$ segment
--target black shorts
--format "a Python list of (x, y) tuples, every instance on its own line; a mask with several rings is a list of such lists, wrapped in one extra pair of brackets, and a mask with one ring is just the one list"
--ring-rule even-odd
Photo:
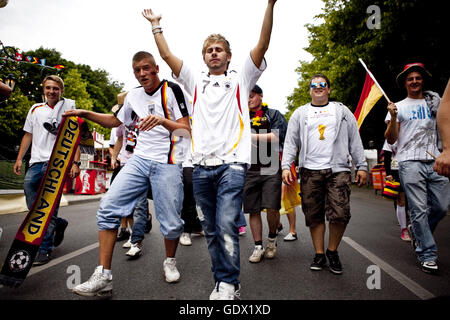
[(280, 171), (273, 175), (261, 175), (260, 170), (254, 171), (248, 170), (246, 176), (244, 191), (243, 205), (245, 213), (257, 213), (265, 209), (274, 209), (279, 210), (281, 207), (281, 185), (282, 183)]

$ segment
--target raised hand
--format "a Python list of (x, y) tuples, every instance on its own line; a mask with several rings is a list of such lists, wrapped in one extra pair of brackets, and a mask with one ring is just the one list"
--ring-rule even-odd
[(142, 13), (142, 14), (147, 20), (153, 24), (159, 24), (159, 22), (162, 16), (161, 15), (157, 15), (153, 13), (152, 9), (144, 9)]

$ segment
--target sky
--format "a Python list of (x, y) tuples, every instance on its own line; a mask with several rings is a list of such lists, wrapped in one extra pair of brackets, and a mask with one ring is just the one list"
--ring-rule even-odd
[[(151, 25), (141, 14), (143, 9), (151, 8), (155, 13), (162, 15), (161, 26), (172, 53), (193, 67), (199, 70), (206, 70), (201, 53), (203, 41), (210, 33), (222, 33), (231, 43), (232, 57), (229, 69), (240, 70), (240, 65), (258, 41), (264, 14), (268, 0), (232, 0), (222, 1), (200, 0), (166, 0), (162, 1), (144, 0), (119, 1), (115, 0), (9, 0), (7, 6), (0, 9), (0, 40), (7, 46), (14, 46), (24, 51), (37, 49), (41, 47), (55, 49), (62, 54), (63, 58), (79, 64), (89, 65), (93, 69), (103, 69), (110, 74), (111, 80), (124, 83), (124, 89), (128, 90), (139, 85), (132, 72), (131, 60), (134, 53), (143, 50), (153, 53), (160, 68), (160, 78), (172, 80), (170, 69), (159, 56), (151, 31)], [(263, 90), (263, 101), (284, 114), (287, 110), (287, 98), (297, 86), (298, 75), (295, 71), (301, 61), (310, 61), (313, 57), (303, 49), (308, 46), (308, 33), (304, 24), (310, 23), (317, 24), (321, 21), (314, 17), (321, 12), (323, 5), (322, 0), (278, 0), (275, 6), (273, 30), (269, 49), (266, 54), (267, 68), (257, 83)], [(117, 102), (112, 101), (111, 106)]]

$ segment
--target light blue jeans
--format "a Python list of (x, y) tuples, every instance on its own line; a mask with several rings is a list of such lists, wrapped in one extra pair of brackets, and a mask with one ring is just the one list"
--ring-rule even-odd
[(193, 173), (193, 184), (195, 200), (198, 207), (199, 216), (205, 235), (212, 263), (212, 271), (214, 274), (214, 279), (216, 283), (224, 282), (234, 284), (239, 284), (240, 264), (240, 254), (238, 228), (238, 224), (242, 208), (243, 191), (247, 166), (243, 164), (224, 164), (219, 166), (208, 167), (195, 165)]
[[(42, 180), (44, 178), (47, 166), (47, 162), (38, 162), (31, 165), (26, 173), (24, 181), (24, 191), (26, 199), (26, 203), (29, 210), (34, 202)], [(58, 219), (65, 220), (57, 217), (59, 208), (60, 201), (58, 201), (51, 219), (49, 223), (44, 237), (39, 249), (40, 252), (50, 252), (54, 249), (53, 243), (54, 233), (56, 224)]]
[(146, 196), (148, 188), (151, 185), (156, 214), (156, 217), (160, 224), (160, 229), (164, 237), (169, 240), (177, 240), (183, 231), (184, 222), (180, 217), (183, 199), (183, 186), (181, 165), (167, 164), (145, 159), (134, 155), (119, 172), (110, 188), (102, 199), (97, 214), (98, 226), (99, 230), (117, 229), (120, 225), (120, 218), (129, 216), (132, 213), (138, 202), (144, 195)]
[(399, 163), (399, 170), (400, 182), (404, 189), (409, 208), (413, 234), (417, 242), (416, 254), (420, 262), (429, 261), (435, 261), (437, 258), (437, 246), (434, 239), (433, 234), (440, 220), (445, 216), (449, 203), (450, 194), (449, 179), (439, 175), (433, 170), (434, 161), (425, 162), (417, 161), (404, 161)]

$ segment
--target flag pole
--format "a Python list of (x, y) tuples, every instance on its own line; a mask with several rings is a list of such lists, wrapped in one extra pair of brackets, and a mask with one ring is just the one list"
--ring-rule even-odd
[(388, 102), (389, 103), (391, 102), (387, 95), (386, 95), (384, 91), (378, 83), (374, 76), (373, 75), (369, 70), (366, 65), (360, 57), (359, 60), (361, 64), (362, 64), (365, 69), (377, 86), (380, 90), (383, 95)]

